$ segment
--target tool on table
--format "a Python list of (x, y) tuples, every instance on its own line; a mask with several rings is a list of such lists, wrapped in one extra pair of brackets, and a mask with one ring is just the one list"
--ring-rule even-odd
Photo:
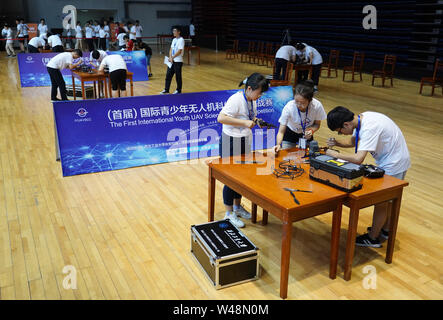
[(312, 193), (312, 191), (308, 190), (293, 189), (291, 188), (284, 188), (285, 190), (295, 192), (305, 192)]
[(287, 188), (283, 188), (287, 191), (289, 191), (293, 198), (295, 203), (298, 203), (296, 204), (300, 205), (300, 203), (297, 199), (294, 194), (291, 190), (292, 189)]

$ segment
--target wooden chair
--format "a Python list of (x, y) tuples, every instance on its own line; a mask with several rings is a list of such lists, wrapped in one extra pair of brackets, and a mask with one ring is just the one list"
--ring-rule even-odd
[(240, 56), (241, 61), (239, 62), (249, 62), (250, 64), (251, 59), (251, 55), (253, 55), (255, 51), (256, 43), (255, 41), (249, 41), (248, 43), (248, 47), (247, 51), (241, 53)]
[(432, 78), (428, 77), (425, 77), (421, 78), (420, 89), (420, 94), (422, 94), (422, 90), (424, 85), (431, 85), (432, 87), (431, 96), (433, 96), (434, 92), (436, 86), (442, 88), (442, 95), (443, 93), (443, 73), (442, 75), (443, 69), (443, 61), (438, 60), (437, 58), (435, 64), (434, 68), (433, 77)]
[(352, 74), (352, 81), (354, 81), (354, 77), (357, 72), (360, 76), (360, 81), (362, 81), (362, 69), (364, 61), (365, 53), (363, 52), (354, 52), (353, 61), (351, 66), (345, 66), (343, 69), (343, 81), (345, 80), (345, 76), (348, 72)]
[(226, 59), (230, 60), (233, 59), (237, 58), (239, 53), (239, 47), (238, 49), (239, 44), (239, 40), (234, 40), (233, 45), (233, 46), (231, 49), (227, 49), (226, 52)]
[(324, 70), (327, 70), (327, 77), (330, 77), (331, 73), (331, 69), (335, 71), (335, 77), (338, 77), (338, 64), (340, 52), (339, 50), (331, 49), (329, 55), (328, 63), (322, 65), (321, 72)]
[(375, 78), (382, 78), (382, 86), (384, 87), (385, 82), (386, 78), (391, 80), (391, 87), (393, 86), (393, 82), (394, 72), (395, 67), (397, 58), (395, 55), (385, 55), (384, 60), (383, 66), (382, 70), (374, 70), (372, 76), (372, 85), (374, 85), (374, 82)]
[[(294, 64), (288, 61), (285, 75), (284, 80), (270, 80), (270, 85), (274, 87), (277, 86), (286, 86), (290, 85), (292, 74), (294, 68)], [(273, 74), (275, 74), (275, 66), (274, 64), (273, 70)]]

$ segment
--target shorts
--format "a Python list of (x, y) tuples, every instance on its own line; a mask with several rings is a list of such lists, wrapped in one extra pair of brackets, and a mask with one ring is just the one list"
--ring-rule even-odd
[(119, 89), (123, 91), (127, 90), (126, 89), (126, 70), (124, 69), (119, 69), (110, 73), (110, 78), (113, 92)]
[(146, 58), (147, 66), (150, 66), (150, 63), (151, 55), (146, 55)]

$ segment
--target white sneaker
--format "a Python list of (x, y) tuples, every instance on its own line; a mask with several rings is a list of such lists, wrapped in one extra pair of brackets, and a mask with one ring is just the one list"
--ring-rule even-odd
[(245, 226), (244, 222), (240, 220), (234, 212), (227, 212), (225, 215), (224, 219), (229, 219), (232, 224), (239, 228), (241, 228), (245, 227)]
[(239, 216), (240, 216), (245, 219), (251, 219), (251, 213), (250, 213), (244, 209), (244, 208), (241, 204), (238, 209), (234, 209), (234, 212)]
[(180, 92), (176, 90), (173, 94), (180, 94), (182, 92)]
[(159, 93), (161, 94), (169, 94), (169, 92), (165, 90), (164, 90)]

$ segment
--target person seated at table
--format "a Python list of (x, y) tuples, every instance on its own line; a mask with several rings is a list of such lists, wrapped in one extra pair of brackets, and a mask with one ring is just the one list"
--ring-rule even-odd
[(313, 97), (314, 95), (314, 85), (312, 80), (308, 80), (304, 82), (296, 85), (294, 92), (294, 99), (288, 102), (283, 109), (279, 121), (280, 125), (276, 140), (276, 144), (273, 149), (277, 154), (278, 150), (296, 147), (297, 143), (302, 148), (306, 148), (307, 142), (312, 141), (314, 132), (318, 131), (321, 125), (321, 121), (326, 119), (326, 113), (321, 102)]
[(73, 64), (73, 60), (78, 59), (82, 57), (82, 53), (79, 49), (75, 49), (71, 52), (66, 52), (60, 53), (55, 56), (48, 62), (47, 67), (48, 72), (50, 76), (51, 82), (51, 101), (58, 101), (57, 94), (57, 89), (59, 87), (62, 100), (68, 100), (66, 93), (66, 85), (63, 77), (61, 73), (61, 70), (66, 68), (73, 69), (82, 64), (82, 58), (76, 63)]
[(48, 44), (51, 48), (52, 52), (64, 52), (64, 48), (61, 40), (58, 34), (53, 34), (49, 33), (47, 34), (51, 36), (48, 37)]
[(118, 96), (118, 90), (122, 91), (121, 92), (121, 96), (127, 96), (126, 86), (126, 82), (127, 68), (126, 63), (121, 55), (117, 54), (112, 54), (114, 55), (109, 55), (103, 58), (99, 68), (99, 72), (103, 72), (105, 67), (109, 67), (109, 75), (112, 87), (112, 92), (116, 98)]
[[(356, 115), (348, 109), (342, 106), (338, 106), (330, 111), (327, 116), (327, 121), (329, 129), (336, 132), (340, 135), (347, 135), (352, 137), (339, 141), (332, 137), (328, 139), (327, 143), (329, 147), (335, 146), (346, 148), (354, 148), (354, 154), (340, 154), (332, 150), (327, 150), (326, 154), (330, 156), (342, 159), (357, 164), (362, 164), (369, 152), (375, 160), (377, 166), (384, 170), (386, 174), (393, 176), (399, 179), (404, 180), (407, 171), (411, 166), (408, 148), (404, 137), (401, 130), (390, 118), (383, 114), (369, 111)], [(356, 246), (373, 247), (378, 248), (382, 246), (380, 241), (388, 239), (389, 235), (390, 216), (388, 214), (389, 202), (384, 202), (374, 206), (372, 226), (368, 228), (368, 232), (356, 238)]]
[(288, 61), (295, 62), (296, 54), (296, 50), (294, 46), (294, 42), (292, 40), (289, 45), (285, 45), (279, 48), (275, 56), (275, 74), (273, 75), (273, 79), (276, 80), (284, 80), (285, 75), (286, 73), (287, 65)]
[(31, 53), (37, 53), (41, 52), (41, 49), (39, 48), (44, 48), (46, 44), (45, 40), (43, 35), (41, 36), (37, 36), (32, 38), (28, 43), (28, 52)]
[[(296, 46), (298, 56), (309, 65), (312, 65), (312, 73), (311, 78), (314, 83), (314, 91), (318, 91), (318, 87), (319, 79), (321, 72), (321, 68), (323, 61), (321, 54), (314, 48), (310, 46), (305, 43), (297, 43)], [(308, 75), (310, 71), (300, 71), (298, 75), (298, 81), (301, 82), (307, 80)]]
[[(245, 85), (245, 89), (237, 92), (229, 98), (218, 116), (217, 121), (223, 124), (222, 134), (220, 138), (219, 147), (219, 153), (222, 158), (234, 156), (242, 154), (248, 154), (251, 152), (252, 140), (252, 129), (256, 124), (257, 106), (255, 101), (260, 98), (263, 93), (268, 90), (269, 84), (267, 79), (262, 75), (258, 73), (254, 73), (238, 85), (240, 86)], [(230, 188), (225, 185), (223, 191), (223, 199), (226, 211), (224, 219), (228, 219), (236, 226), (240, 228), (245, 226), (244, 222), (239, 219), (238, 215), (246, 219), (251, 218), (251, 214), (242, 207), (241, 202), (242, 196)]]

